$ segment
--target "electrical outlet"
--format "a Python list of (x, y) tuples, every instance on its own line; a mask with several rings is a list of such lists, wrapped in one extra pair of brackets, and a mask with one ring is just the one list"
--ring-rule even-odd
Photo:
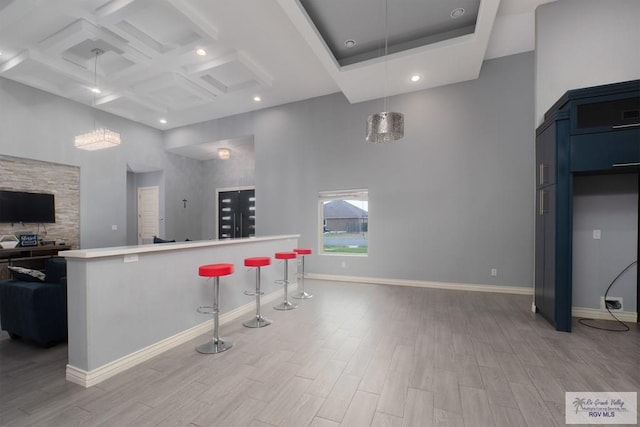
[(623, 297), (607, 296), (608, 297), (600, 296), (600, 309), (605, 310), (609, 309), (609, 311), (623, 311)]
[(496, 277), (498, 273), (497, 270), (497, 268), (491, 268), (491, 276)]
[(600, 229), (597, 229), (593, 230), (593, 239), (598, 240), (602, 239), (601, 238), (601, 231)]

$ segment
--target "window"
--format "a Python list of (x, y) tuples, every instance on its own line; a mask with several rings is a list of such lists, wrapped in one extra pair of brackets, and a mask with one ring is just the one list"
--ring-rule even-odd
[(319, 241), (319, 252), (323, 254), (355, 255), (366, 256), (368, 252), (368, 190), (358, 190), (334, 191), (324, 191), (319, 193), (319, 230), (320, 234)]

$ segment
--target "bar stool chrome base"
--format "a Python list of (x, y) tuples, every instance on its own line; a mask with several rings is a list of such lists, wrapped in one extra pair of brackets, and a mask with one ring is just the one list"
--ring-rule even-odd
[(298, 278), (299, 290), (301, 291), (291, 297), (297, 299), (309, 299), (313, 297), (313, 295), (306, 292), (305, 289), (305, 276), (306, 278), (305, 269), (305, 255), (308, 255), (312, 253), (312, 249), (302, 248), (297, 248), (293, 250), (300, 258), (300, 262), (298, 270)]
[(298, 308), (298, 306), (288, 301), (283, 301), (283, 302), (273, 307), (275, 310), (286, 311), (296, 309)]
[(259, 317), (255, 317), (242, 323), (245, 327), (254, 328), (259, 328), (267, 326), (273, 323), (272, 322), (272, 321), (268, 319), (261, 316)]
[(215, 354), (223, 352), (229, 349), (234, 345), (233, 341), (226, 340), (220, 337), (219, 340), (213, 340), (209, 342), (199, 345), (196, 348), (197, 352), (204, 354)]
[(309, 299), (313, 297), (313, 295), (309, 294), (308, 293), (303, 291), (292, 296), (292, 298), (299, 299)]

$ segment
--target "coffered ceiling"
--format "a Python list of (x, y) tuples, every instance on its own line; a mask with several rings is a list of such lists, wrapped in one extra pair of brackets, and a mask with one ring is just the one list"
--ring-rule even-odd
[[(536, 6), (549, 0), (497, 0), (386, 0), (345, 0), (0, 0), (0, 76), (160, 129), (166, 129), (341, 91), (351, 103), (477, 78), (484, 59), (533, 49), (533, 14)], [(462, 16), (452, 17), (453, 10), (463, 8)], [(422, 77), (417, 83), (409, 81), (412, 74)], [(93, 50), (97, 48), (105, 52), (96, 58)], [(198, 56), (196, 49), (203, 49), (207, 54)], [(346, 47), (347, 40), (354, 40), (354, 46)], [(98, 85), (99, 95), (90, 91)]]

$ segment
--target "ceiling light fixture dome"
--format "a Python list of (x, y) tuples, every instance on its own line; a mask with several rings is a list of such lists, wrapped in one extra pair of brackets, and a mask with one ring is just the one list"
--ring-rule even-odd
[(218, 148), (217, 153), (219, 159), (223, 160), (227, 160), (229, 159), (231, 154), (231, 150), (227, 148)]
[(454, 8), (450, 14), (450, 17), (453, 19), (459, 18), (463, 16), (465, 12), (465, 9), (463, 8)]
[(410, 80), (413, 82), (417, 82), (421, 80), (421, 76), (416, 74), (417, 75), (412, 75)]

